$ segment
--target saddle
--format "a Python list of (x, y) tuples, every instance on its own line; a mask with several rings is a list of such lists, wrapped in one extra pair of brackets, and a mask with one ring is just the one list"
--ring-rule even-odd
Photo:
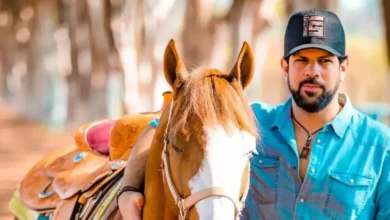
[[(97, 218), (112, 219), (119, 215), (115, 197), (118, 192), (128, 157), (139, 136), (152, 120), (160, 116), (161, 111), (125, 115), (116, 120), (106, 119), (83, 124), (74, 134), (74, 145), (59, 149), (45, 156), (29, 170), (22, 181), (19, 189), (20, 201), (27, 209), (37, 212), (40, 218), (49, 219), (93, 219)], [(164, 101), (162, 108), (166, 106), (172, 98), (171, 92), (163, 93)]]

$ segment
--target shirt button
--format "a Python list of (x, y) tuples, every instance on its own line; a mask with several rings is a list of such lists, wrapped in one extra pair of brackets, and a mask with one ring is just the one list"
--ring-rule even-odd
[(317, 143), (320, 143), (322, 141), (319, 139), (317, 139)]
[(261, 160), (259, 160), (259, 163), (262, 164), (264, 162)]
[(296, 166), (291, 167), (295, 170), (296, 170)]
[(300, 202), (304, 202), (305, 201), (302, 197), (300, 200)]
[(315, 173), (315, 169), (313, 167), (311, 170), (311, 173)]
[(354, 179), (350, 179), (350, 182), (353, 183), (354, 183)]

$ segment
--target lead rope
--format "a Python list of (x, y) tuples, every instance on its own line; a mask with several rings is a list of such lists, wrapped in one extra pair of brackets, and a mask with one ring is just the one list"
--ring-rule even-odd
[(235, 220), (239, 220), (241, 218), (239, 218), (242, 211), (245, 206), (245, 202), (249, 191), (250, 185), (250, 165), (248, 168), (248, 178), (244, 192), (240, 202), (241, 205), (240, 210), (235, 210)]
[(179, 220), (186, 220), (187, 218), (187, 210), (184, 210), (184, 208), (180, 210), (179, 211)]

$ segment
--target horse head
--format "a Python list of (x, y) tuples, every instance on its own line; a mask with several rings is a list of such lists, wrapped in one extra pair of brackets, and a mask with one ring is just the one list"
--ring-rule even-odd
[[(245, 97), (244, 90), (252, 80), (254, 69), (254, 60), (252, 50), (245, 41), (235, 64), (229, 74), (213, 68), (198, 68), (191, 72), (187, 70), (176, 49), (175, 43), (172, 39), (167, 45), (164, 56), (164, 68), (165, 78), (173, 90), (173, 97), (172, 101), (162, 114), (152, 145), (159, 145), (162, 170), (163, 187), (166, 200), (165, 205), (176, 218), (185, 219), (234, 219), (240, 213), (248, 190), (250, 165), (249, 159), (256, 147), (257, 131), (254, 117)], [(146, 205), (150, 201), (146, 197)]]

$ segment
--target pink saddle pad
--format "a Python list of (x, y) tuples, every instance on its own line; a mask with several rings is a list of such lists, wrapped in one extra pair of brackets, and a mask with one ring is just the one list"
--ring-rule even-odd
[(88, 145), (90, 146), (91, 150), (99, 154), (109, 156), (109, 149), (110, 133), (116, 121), (112, 120), (105, 120), (107, 121), (103, 121), (92, 124), (86, 131), (85, 134), (85, 139)]

